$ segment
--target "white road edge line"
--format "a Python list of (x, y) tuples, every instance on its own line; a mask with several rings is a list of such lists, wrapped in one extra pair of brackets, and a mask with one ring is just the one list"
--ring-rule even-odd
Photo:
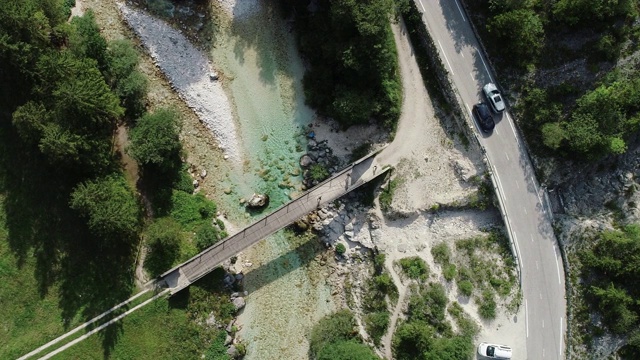
[(422, 1), (420, 0), (419, 2), (423, 10), (423, 12), (426, 12), (426, 10), (423, 4), (422, 5)]
[(518, 254), (518, 258), (520, 263), (521, 269), (521, 273), (523, 273), (524, 266), (521, 254), (517, 240), (517, 237), (515, 233), (513, 233), (514, 241)]
[(517, 143), (520, 145), (520, 143), (516, 132), (514, 127), (513, 122), (508, 113), (506, 113), (506, 117), (507, 117), (509, 123), (512, 130)]
[(528, 303), (526, 298), (525, 300), (525, 316), (526, 332), (526, 336), (528, 339), (529, 335), (529, 328), (528, 311)]
[(462, 10), (459, 5), (457, 0), (454, 0), (462, 17), (465, 22), (466, 22), (466, 19)]
[(538, 188), (536, 184), (535, 178), (532, 175), (531, 180), (534, 186), (536, 194), (538, 194)]
[(495, 131), (497, 135), (500, 135), (498, 130), (499, 129), (495, 128)]
[(17, 359), (19, 360), (23, 360), (28, 358), (38, 353), (56, 343), (87, 327), (91, 324), (99, 320), (113, 311), (131, 302), (140, 296), (144, 294), (151, 289), (145, 289), (132, 297), (114, 306), (108, 310), (88, 321), (82, 324), (70, 331), (47, 343), (43, 345), (23, 356)]
[(444, 56), (446, 61), (449, 66), (452, 75), (455, 75), (451, 65), (447, 56), (445, 52), (443, 47), (442, 46), (440, 41), (438, 39), (438, 43)]
[(555, 244), (553, 247), (554, 253), (554, 258), (556, 263), (558, 279), (559, 280), (559, 284), (561, 284), (561, 278), (560, 274), (558, 258)]
[(491, 74), (483, 58), (482, 54), (478, 51), (478, 54), (482, 62), (489, 77), (491, 82), (493, 82), (493, 80), (491, 76)]
[(520, 188), (519, 185), (519, 183), (516, 179), (515, 183), (518, 189)]
[(532, 234), (530, 234), (531, 240), (533, 242), (534, 242), (534, 238)]
[(38, 360), (47, 360), (70, 347), (98, 332), (110, 325), (116, 322), (138, 309), (157, 299), (159, 297), (164, 295), (170, 291), (170, 289), (166, 289), (151, 298), (140, 304), (130, 309), (124, 313), (109, 321), (99, 326), (78, 338), (77, 338), (52, 352), (47, 354)]
[(523, 206), (523, 209), (525, 213), (525, 215), (528, 215), (528, 213), (525, 206), (524, 208)]
[(505, 155), (508, 161), (510, 160), (508, 155), (509, 154), (505, 152)]

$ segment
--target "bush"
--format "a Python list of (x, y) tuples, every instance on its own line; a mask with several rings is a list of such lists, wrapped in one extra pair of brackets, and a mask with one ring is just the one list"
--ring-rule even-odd
[(489, 287), (482, 292), (482, 296), (479, 300), (480, 304), (479, 305), (479, 315), (484, 319), (488, 319), (490, 320), (496, 318), (496, 309), (497, 305), (495, 301), (493, 292)]
[(441, 242), (433, 247), (431, 250), (431, 253), (434, 259), (435, 263), (443, 266), (449, 263), (451, 255), (451, 251), (449, 247), (445, 242)]
[(325, 166), (321, 164), (316, 163), (312, 165), (311, 166), (309, 170), (310, 176), (312, 180), (320, 182), (323, 181), (329, 177), (329, 172)]
[(313, 327), (310, 337), (310, 352), (312, 357), (316, 357), (322, 350), (330, 344), (342, 341), (356, 339), (357, 336), (356, 323), (355, 319), (350, 311), (345, 309), (323, 318)]
[(366, 314), (364, 318), (365, 327), (367, 332), (371, 337), (376, 345), (380, 345), (380, 341), (382, 337), (385, 333), (390, 321), (390, 313), (387, 311), (383, 311), (381, 312), (377, 312)]
[(335, 250), (338, 255), (342, 255), (346, 252), (346, 248), (344, 244), (340, 243), (338, 243), (335, 248)]
[(403, 271), (409, 278), (414, 279), (426, 280), (429, 275), (429, 270), (428, 266), (425, 261), (420, 258), (416, 256), (417, 257), (404, 258), (399, 260), (399, 263)]
[(456, 276), (457, 272), (457, 269), (455, 264), (449, 264), (444, 268), (443, 273), (444, 278), (448, 281), (452, 281)]
[(380, 192), (379, 199), (380, 206), (383, 211), (386, 211), (390, 209), (394, 193), (396, 189), (399, 184), (399, 179), (394, 179), (389, 182), (387, 187)]
[(376, 255), (375, 256), (373, 262), (374, 266), (375, 274), (378, 275), (382, 273), (384, 271), (385, 267), (385, 263), (386, 257), (384, 253), (380, 253)]
[(350, 341), (340, 341), (328, 344), (327, 346), (321, 349), (316, 358), (318, 360), (377, 360), (379, 359), (371, 349), (364, 344), (352, 340)]
[(205, 223), (200, 226), (196, 232), (195, 238), (196, 246), (198, 251), (202, 251), (207, 248), (213, 245), (222, 239), (221, 233), (215, 228), (209, 224)]
[(187, 229), (193, 229), (205, 222), (207, 222), (213, 217), (216, 212), (216, 205), (210, 200), (200, 193), (194, 195), (175, 190), (172, 192), (171, 203), (171, 208), (170, 215), (179, 223)]
[(469, 280), (465, 280), (458, 282), (458, 289), (461, 293), (462, 294), (467, 297), (472, 295), (474, 286), (473, 285)]

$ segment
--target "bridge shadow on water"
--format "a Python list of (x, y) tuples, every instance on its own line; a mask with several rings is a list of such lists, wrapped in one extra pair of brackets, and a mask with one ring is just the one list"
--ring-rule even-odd
[[(284, 237), (289, 246), (287, 250), (271, 260), (250, 268), (245, 272), (243, 281), (246, 290), (250, 293), (254, 292), (271, 283), (297, 270), (306, 268), (317, 256), (327, 252), (326, 250), (315, 234), (309, 233), (296, 233), (291, 226), (285, 232)], [(273, 239), (266, 239), (263, 241), (273, 241)]]

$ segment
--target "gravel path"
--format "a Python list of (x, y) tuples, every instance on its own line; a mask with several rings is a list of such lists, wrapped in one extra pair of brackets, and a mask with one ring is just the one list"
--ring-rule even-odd
[(232, 106), (220, 83), (213, 79), (213, 75), (217, 76), (205, 53), (195, 48), (184, 35), (163, 21), (146, 14), (142, 11), (119, 2), (118, 6), (124, 19), (136, 34), (147, 49), (157, 65), (163, 72), (179, 95), (198, 116), (208, 129), (214, 134), (226, 156), (235, 163), (240, 164), (242, 158), (237, 136), (236, 126), (233, 116)]

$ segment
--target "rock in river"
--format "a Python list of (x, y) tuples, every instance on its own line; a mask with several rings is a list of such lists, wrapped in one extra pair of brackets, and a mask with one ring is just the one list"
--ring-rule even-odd
[(252, 197), (246, 204), (247, 207), (254, 208), (262, 208), (268, 205), (269, 201), (269, 196), (265, 194), (256, 194), (254, 193)]

